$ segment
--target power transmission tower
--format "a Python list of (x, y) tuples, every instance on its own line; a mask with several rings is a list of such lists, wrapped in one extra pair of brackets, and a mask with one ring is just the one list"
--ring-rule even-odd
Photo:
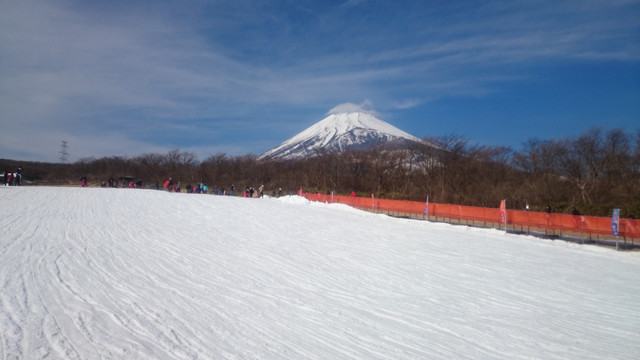
[(62, 163), (66, 163), (68, 160), (68, 156), (69, 156), (68, 152), (68, 148), (67, 141), (65, 140), (63, 140), (61, 145), (61, 149), (59, 153), (59, 158)]

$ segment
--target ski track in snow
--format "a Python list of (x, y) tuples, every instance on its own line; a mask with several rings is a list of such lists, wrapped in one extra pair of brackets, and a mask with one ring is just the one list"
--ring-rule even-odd
[(342, 205), (313, 204), (296, 197), (251, 199), (189, 194), (173, 194), (150, 190), (30, 187), (0, 187), (0, 204), (6, 210), (0, 218), (0, 359), (288, 359), (292, 358), (429, 359), (640, 359), (640, 254), (507, 234), (502, 232), (395, 218), (358, 211)]

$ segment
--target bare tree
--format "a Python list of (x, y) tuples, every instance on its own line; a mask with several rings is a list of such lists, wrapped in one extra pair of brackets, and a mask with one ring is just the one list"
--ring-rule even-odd
[(602, 146), (603, 142), (601, 129), (597, 128), (592, 128), (575, 140), (571, 142), (571, 147), (569, 152), (563, 160), (563, 171), (565, 176), (577, 187), (581, 202), (585, 204), (592, 204), (592, 193), (595, 187), (597, 181), (603, 170), (602, 153), (603, 155)]

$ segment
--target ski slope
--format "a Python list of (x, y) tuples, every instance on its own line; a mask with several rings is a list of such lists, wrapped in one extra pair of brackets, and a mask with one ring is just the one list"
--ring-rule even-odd
[(0, 187), (0, 204), (5, 211), (0, 218), (0, 359), (506, 359), (640, 359), (640, 254), (459, 226), (394, 218), (354, 210), (342, 205), (310, 203), (298, 197), (253, 199), (126, 189), (28, 187)]

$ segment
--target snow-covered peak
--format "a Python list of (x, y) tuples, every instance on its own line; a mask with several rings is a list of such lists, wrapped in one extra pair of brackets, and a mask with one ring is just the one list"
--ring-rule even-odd
[(359, 112), (332, 114), (284, 142), (279, 146), (263, 154), (260, 159), (299, 159), (316, 154), (318, 150), (341, 151), (355, 147), (361, 148), (388, 141), (398, 140), (421, 141), (420, 139), (401, 130), (388, 123), (377, 118), (370, 114)]
[(348, 113), (333, 114), (329, 116), (308, 128), (299, 134), (290, 139), (293, 141), (300, 140), (314, 136), (324, 136), (329, 137), (335, 134), (343, 134), (358, 129), (372, 130), (395, 137), (419, 141), (416, 137), (405, 132), (384, 121), (378, 119), (372, 115), (366, 113), (356, 112)]

